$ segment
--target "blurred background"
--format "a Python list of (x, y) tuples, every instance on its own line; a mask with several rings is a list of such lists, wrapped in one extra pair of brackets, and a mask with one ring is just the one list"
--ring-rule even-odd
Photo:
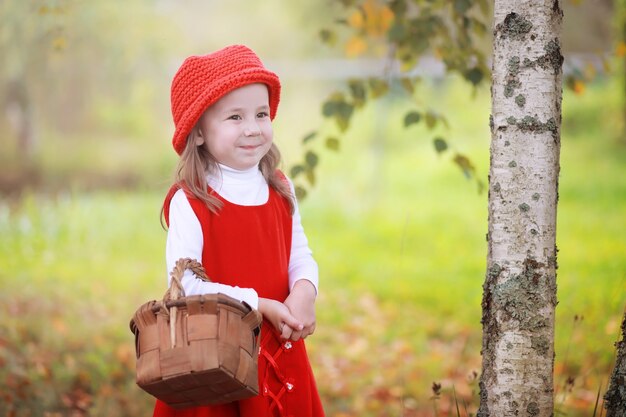
[[(348, 46), (329, 47), (320, 40), (320, 30), (346, 14), (339, 1), (153, 0), (104, 1), (52, 0), (0, 0), (0, 401), (1, 416), (150, 416), (154, 400), (134, 385), (134, 341), (127, 324), (136, 308), (147, 300), (161, 298), (166, 286), (164, 251), (166, 233), (159, 224), (159, 213), (178, 158), (171, 145), (173, 130), (169, 108), (170, 81), (185, 56), (204, 54), (234, 43), (248, 44), (281, 79), (284, 88), (274, 128), (286, 172), (304, 156), (303, 138), (315, 130), (341, 137), (335, 152), (320, 144), (307, 145), (319, 158), (315, 184), (299, 204), (305, 229), (320, 268), (317, 332), (306, 341), (328, 416), (443, 416), (476, 413), (481, 356), (481, 301), (486, 259), (487, 193), (478, 189), (475, 179), (488, 184), (490, 96), (488, 81), (475, 88), (459, 77), (446, 75), (436, 57), (416, 67), (422, 81), (411, 100), (394, 92), (356, 112), (345, 135), (321, 115), (322, 102), (351, 77), (382, 75), (382, 57), (366, 52), (353, 59)], [(621, 4), (605, 0), (563, 1), (565, 65), (558, 237), (559, 253), (555, 393), (557, 411), (568, 416), (591, 416), (599, 393), (606, 391), (626, 298), (626, 146), (624, 135), (624, 45), (622, 29), (616, 18)], [(445, 116), (448, 124), (403, 126), (403, 117), (415, 102)], [(469, 181), (447, 153), (437, 153), (431, 139), (442, 135), (451, 149), (468, 157), (475, 169)], [(491, 40), (486, 36), (481, 46), (488, 54)]]

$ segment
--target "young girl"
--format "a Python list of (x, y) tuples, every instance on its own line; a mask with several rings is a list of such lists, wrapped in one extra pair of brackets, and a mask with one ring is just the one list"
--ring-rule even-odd
[(164, 417), (319, 417), (324, 415), (303, 340), (315, 330), (315, 303), (318, 281), (318, 271), (301, 224), (292, 183), (277, 169), (280, 159), (279, 151), (273, 141), (272, 121), (276, 115), (280, 97), (280, 82), (276, 74), (267, 70), (253, 51), (244, 46), (234, 45), (205, 56), (193, 56), (186, 59), (174, 77), (171, 90), (171, 102), (175, 128), (173, 147), (180, 156), (176, 182), (166, 197), (163, 210), (168, 229), (166, 252), (168, 270), (172, 270), (177, 259), (189, 257), (200, 260), (212, 282), (201, 281), (187, 270), (182, 280), (186, 295), (221, 292), (259, 309), (263, 317), (258, 368), (260, 395), (228, 404), (176, 410), (157, 400), (153, 416)]

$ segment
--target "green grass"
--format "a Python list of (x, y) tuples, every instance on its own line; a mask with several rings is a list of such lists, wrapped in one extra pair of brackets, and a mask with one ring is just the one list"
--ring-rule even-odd
[[(487, 197), (450, 162), (454, 151), (468, 155), (476, 167), (478, 176), (487, 183), (489, 91), (481, 90), (472, 102), (469, 89), (455, 80), (445, 84), (424, 86), (419, 100), (447, 116), (451, 127), (428, 131), (424, 127), (400, 128), (406, 107), (399, 98), (368, 107), (354, 118), (354, 129), (342, 140), (340, 153), (322, 153), (318, 184), (300, 205), (305, 227), (321, 271), (321, 291), (318, 304), (318, 331), (306, 342), (329, 415), (432, 415), (431, 383), (441, 381), (445, 392), (437, 401), (441, 416), (452, 406), (452, 388), (474, 411), (477, 405), (477, 383), (467, 375), (480, 370), (480, 306), (486, 259)], [(122, 166), (150, 187), (133, 191), (73, 191), (52, 195), (28, 194), (18, 201), (0, 203), (0, 363), (0, 388), (4, 385), (15, 395), (0, 404), (0, 411), (7, 411), (10, 403), (35, 410), (67, 410), (82, 397), (94, 415), (146, 415), (152, 401), (132, 384), (132, 339), (126, 325), (135, 308), (145, 300), (161, 297), (165, 283), (164, 247), (165, 233), (159, 226), (160, 203), (167, 186), (164, 173), (173, 168), (174, 159), (159, 148), (145, 157), (160, 164), (143, 177), (144, 164)], [(557, 403), (561, 402), (566, 377), (576, 377), (573, 392), (567, 393), (564, 408), (569, 416), (590, 416), (599, 383), (606, 384), (625, 301), (626, 269), (626, 146), (618, 144), (619, 92), (609, 81), (600, 81), (581, 96), (565, 95), (558, 228), (559, 265), (556, 343)], [(283, 139), (305, 133), (284, 123), (304, 110), (285, 106), (278, 131)], [(441, 135), (449, 141), (452, 150), (440, 157), (434, 151), (431, 138)], [(296, 160), (299, 150), (294, 142), (284, 146), (287, 159)], [(148, 152), (144, 142), (130, 154)], [(313, 104), (304, 111), (319, 112)], [(97, 152), (105, 152), (109, 145), (103, 144)]]

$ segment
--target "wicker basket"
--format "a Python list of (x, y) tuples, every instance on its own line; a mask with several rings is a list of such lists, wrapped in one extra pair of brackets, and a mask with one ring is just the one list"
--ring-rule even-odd
[(210, 294), (185, 297), (180, 280), (185, 270), (190, 269), (201, 279), (209, 281), (203, 268), (196, 260), (180, 259), (171, 275), (172, 279), (170, 288), (165, 294), (163, 301), (149, 301), (137, 309), (130, 323), (130, 327), (135, 336), (137, 360), (136, 373), (136, 383), (145, 391), (175, 408), (204, 405), (226, 403), (258, 395), (258, 345), (262, 318), (259, 312), (228, 296), (221, 294)]

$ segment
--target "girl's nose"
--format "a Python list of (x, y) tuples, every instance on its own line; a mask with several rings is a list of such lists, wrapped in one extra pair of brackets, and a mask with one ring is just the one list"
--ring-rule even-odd
[(257, 136), (261, 134), (260, 128), (256, 122), (251, 122), (249, 123), (248, 123), (244, 130), (244, 135), (247, 136)]

